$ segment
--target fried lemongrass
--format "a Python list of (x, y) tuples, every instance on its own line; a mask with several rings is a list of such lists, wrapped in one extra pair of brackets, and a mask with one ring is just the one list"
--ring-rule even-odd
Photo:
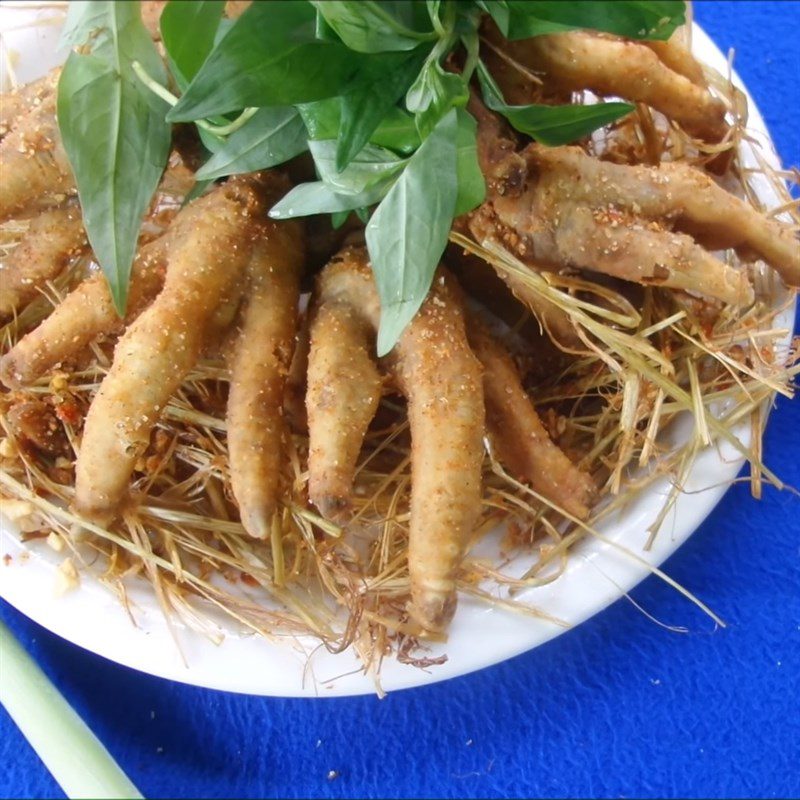
[[(407, 636), (415, 630), (407, 624), (403, 600), (410, 588), (407, 566), (410, 470), (408, 426), (401, 407), (387, 398), (381, 405), (387, 421), (367, 437), (355, 474), (352, 509), (365, 530), (377, 529), (378, 536), (362, 555), (350, 548), (344, 557), (333, 557), (331, 535), (340, 531), (304, 505), (305, 479), (300, 461), (285, 481), (295, 492), (281, 535), (284, 560), (284, 587), (274, 587), (272, 549), (248, 538), (240, 525), (217, 514), (202, 490), (204, 470), (223, 476), (225, 453), (214, 433), (226, 429), (221, 408), (206, 405), (209, 395), (196, 389), (224, 378), (215, 363), (200, 362), (182, 391), (181, 414), (164, 418), (178, 438), (169, 469), (158, 472), (147, 492), (150, 499), (107, 527), (88, 525), (95, 535), (90, 543), (116, 565), (105, 579), (124, 598), (124, 587), (145, 561), (157, 566), (165, 613), (178, 615), (181, 603), (189, 603), (199, 616), (184, 620), (202, 635), (217, 636), (203, 624), (213, 609), (224, 612), (231, 623), (267, 635), (311, 633), (336, 650), (358, 639), (363, 659), (369, 656), (368, 640), (378, 643), (377, 630)], [(522, 600), (500, 598), (486, 586), (515, 590), (553, 581), (568, 564), (572, 547), (591, 533), (575, 523), (563, 526), (564, 515), (492, 468), (488, 455), (484, 467), (485, 490), (481, 516), (475, 528), (477, 539), (487, 535), (500, 515), (532, 525), (533, 563), (526, 578), (505, 573), (503, 567), (476, 566), (469, 556), (458, 578), (458, 587), (480, 601), (514, 609)], [(572, 368), (536, 390), (548, 407), (558, 407), (563, 395), (571, 408), (577, 401), (584, 411), (565, 418), (566, 430), (557, 441), (571, 441), (572, 452), (589, 452), (598, 441), (587, 467), (606, 462), (613, 466), (620, 437), (621, 405), (615, 405), (614, 376), (596, 369), (597, 356), (585, 356)], [(2, 460), (1, 494), (28, 501), (43, 513), (42, 525), (65, 535), (81, 520), (63, 507), (73, 500), (70, 484), (55, 483), (48, 475), (48, 464), (23, 453)], [(675, 472), (675, 483), (680, 486), (687, 445), (671, 452), (656, 444), (651, 446), (654, 468), (626, 477), (625, 492), (596, 508), (586, 524), (594, 528), (664, 474)], [(651, 391), (645, 374), (639, 397), (652, 405), (649, 430), (657, 443), (660, 431), (688, 407), (665, 393), (660, 406), (655, 402), (661, 390)], [(772, 395), (756, 374), (742, 376), (749, 400), (718, 418), (729, 428), (745, 420)], [(701, 371), (697, 374), (704, 387), (703, 401), (711, 408), (742, 396), (742, 389), (733, 379), (724, 384)], [(85, 407), (96, 391), (103, 372), (94, 368), (74, 375), (64, 394)], [(713, 353), (743, 339), (734, 316), (706, 334), (705, 345)], [(784, 356), (761, 368), (770, 381), (789, 385), (799, 366), (783, 367)], [(135, 543), (128, 525), (138, 517), (157, 543), (146, 551)], [(675, 380), (682, 380), (683, 363), (696, 344), (680, 335)], [(200, 466), (200, 480), (175, 491), (182, 483), (181, 463)], [(674, 318), (670, 326), (651, 331), (651, 337), (688, 324), (685, 315), (673, 311), (662, 316)], [(567, 300), (546, 283), (535, 287), (573, 312)], [(785, 334), (780, 329), (764, 336), (756, 327), (759, 350)], [(168, 535), (177, 556), (162, 557), (159, 542)], [(600, 414), (591, 397), (600, 390), (609, 410)], [(48, 396), (52, 389), (41, 383), (33, 396)], [(291, 439), (301, 450), (308, 447), (304, 436)], [(768, 316), (754, 321), (768, 331)], [(765, 469), (764, 481), (775, 482), (775, 477)], [(331, 600), (346, 612), (337, 617)], [(214, 575), (225, 575), (228, 583), (210, 579)], [(534, 549), (544, 533), (547, 545)], [(354, 583), (353, 569), (364, 577)], [(576, 309), (591, 318), (590, 308)], [(633, 442), (640, 447), (645, 435)]]

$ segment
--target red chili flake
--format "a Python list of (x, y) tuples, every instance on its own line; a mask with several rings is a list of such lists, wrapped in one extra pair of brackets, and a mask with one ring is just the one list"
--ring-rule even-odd
[(67, 400), (55, 406), (55, 413), (59, 420), (74, 427), (80, 423), (81, 419), (80, 408), (72, 401)]

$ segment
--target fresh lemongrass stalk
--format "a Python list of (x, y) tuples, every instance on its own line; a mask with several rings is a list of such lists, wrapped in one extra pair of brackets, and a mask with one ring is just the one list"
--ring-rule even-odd
[(106, 749), (18, 642), (8, 628), (0, 621), (0, 663), (2, 678), (0, 682), (0, 701), (50, 772), (69, 798), (142, 798), (141, 794), (113, 759)]

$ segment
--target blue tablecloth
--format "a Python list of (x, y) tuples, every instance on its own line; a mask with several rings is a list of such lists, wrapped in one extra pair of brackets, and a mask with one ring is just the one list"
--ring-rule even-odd
[[(733, 488), (689, 542), (667, 564), (667, 571), (716, 610), (729, 624), (721, 630), (656, 578), (647, 580), (634, 593), (635, 601), (664, 622), (688, 627), (688, 634), (672, 633), (653, 623), (626, 600), (540, 649), (476, 674), (430, 687), (393, 694), (383, 701), (371, 697), (319, 701), (252, 698), (193, 688), (142, 675), (75, 648), (0, 603), (0, 614), (148, 797), (412, 797), (629, 796), (668, 797), (800, 797), (800, 498), (768, 489), (762, 503), (754, 502), (745, 483)], [(696, 17), (722, 49), (735, 47), (737, 68), (759, 103), (785, 163), (800, 164), (800, 65), (797, 47), (800, 7), (797, 2), (698, 2)], [(61, 797), (62, 793), (4, 712), (0, 712), (0, 797)], [(767, 463), (790, 484), (800, 487), (800, 403), (780, 400), (764, 440)]]

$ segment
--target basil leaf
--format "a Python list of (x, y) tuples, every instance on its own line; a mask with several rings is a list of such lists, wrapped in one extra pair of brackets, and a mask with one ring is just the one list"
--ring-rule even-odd
[(322, 13), (317, 8), (316, 12), (315, 25), (315, 37), (320, 40), (338, 42), (342, 40), (340, 38), (336, 33), (334, 29), (326, 22)]
[(339, 96), (309, 103), (297, 104), (297, 109), (301, 116), (308, 132), (308, 138), (313, 140), (336, 139), (340, 128), (341, 108), (341, 100)]
[(323, 42), (314, 38), (315, 12), (310, 4), (289, 0), (253, 3), (238, 19), (208, 57), (180, 100), (168, 114), (168, 121), (190, 121), (253, 106), (287, 105), (312, 101), (336, 95), (358, 69), (361, 63), (358, 56), (342, 44)]
[(159, 22), (162, 39), (172, 67), (173, 74), (182, 78), (184, 86), (196, 75), (207, 56), (212, 50), (225, 5), (225, 0), (198, 0), (194, 2), (181, 2), (177, 0), (169, 0), (162, 12)]
[(429, 16), (432, 22), (439, 23), (439, 13), (441, 4), (441, 0), (426, 0), (426, 4)]
[(334, 230), (337, 230), (343, 226), (353, 212), (355, 213), (360, 220), (365, 224), (369, 221), (369, 209), (366, 207), (362, 207), (352, 210), (354, 211), (342, 211), (331, 214), (331, 224)]
[(460, 35), (460, 40), (465, 50), (467, 55), (462, 72), (465, 82), (469, 82), (476, 67), (479, 59), (479, 47), (478, 16), (477, 13), (473, 19), (467, 19), (463, 17), (459, 18), (459, 28), (463, 27), (465, 29)]
[[(131, 64), (136, 59), (154, 79), (166, 83), (166, 73), (156, 49), (140, 19), (138, 3), (95, 2), (84, 7), (90, 15), (93, 28), (90, 54), (71, 53), (62, 71), (58, 85), (57, 114), (62, 141), (75, 177), (87, 234), (96, 257), (107, 278), (114, 304), (120, 314), (124, 313), (130, 272), (142, 219), (155, 191), (168, 158), (171, 141), (170, 127), (164, 120), (167, 105), (141, 84), (132, 71)], [(82, 28), (78, 24), (73, 30), (76, 37)]]
[(107, 18), (107, 3), (100, 0), (74, 0), (67, 5), (67, 13), (59, 39), (58, 48), (68, 48), (80, 46), (89, 41), (95, 32), (99, 31), (105, 26)]
[(374, 213), (366, 228), (366, 238), (381, 302), (381, 317), (377, 347), (379, 356), (385, 355), (393, 348), (407, 324), (414, 316), (424, 300), (447, 242), (457, 198), (456, 153), (457, 120), (455, 110), (451, 110), (439, 122), (409, 161), (405, 169)]
[(681, 0), (571, 0), (567, 3), (556, 0), (506, 0), (502, 4), (491, 2), (480, 3), (481, 7), (491, 15), (503, 34), (510, 39), (519, 39), (577, 29), (593, 29), (635, 39), (668, 39), (677, 27), (685, 23), (685, 2)]
[(477, 124), (475, 118), (464, 109), (457, 109), (456, 158), (456, 168), (458, 183), (458, 190), (454, 216), (459, 216), (475, 208), (485, 199), (486, 189), (484, 177), (479, 165), (477, 153)]
[(366, 145), (346, 169), (340, 172), (336, 166), (337, 141), (333, 140), (309, 141), (309, 146), (320, 178), (337, 194), (354, 195), (359, 194), (378, 183), (392, 177), (404, 166), (404, 162), (389, 150), (373, 145)]
[(510, 11), (507, 0), (475, 0), (477, 7), (491, 16), (497, 26), (504, 36), (509, 37), (510, 23)]
[(331, 225), (334, 230), (337, 230), (342, 227), (352, 212), (350, 211), (340, 211), (331, 214)]
[(393, 107), (387, 113), (369, 139), (373, 143), (385, 147), (405, 155), (409, 155), (418, 147), (421, 142), (413, 116), (397, 107)]
[[(414, 117), (399, 108), (393, 107), (386, 114), (369, 139), (373, 143), (406, 154), (413, 152), (419, 145), (421, 141), (417, 131)], [(299, 104), (297, 108), (305, 124), (309, 139), (315, 140), (336, 139), (339, 133), (341, 116), (341, 98), (337, 97), (306, 104)]]
[(322, 181), (303, 183), (295, 187), (270, 209), (269, 216), (276, 219), (284, 219), (324, 213), (334, 213), (354, 210), (373, 205), (381, 200), (388, 190), (390, 183), (375, 185), (361, 194), (353, 195), (343, 195), (335, 193), (330, 186)]
[(530, 136), (545, 145), (556, 146), (573, 142), (597, 129), (634, 111), (635, 107), (631, 104), (619, 102), (610, 102), (591, 105), (573, 105), (553, 106), (533, 104), (524, 106), (510, 106), (505, 103), (500, 90), (483, 63), (478, 64), (477, 73), (487, 107), (503, 115), (515, 129)]
[(416, 125), (423, 140), (446, 113), (454, 107), (466, 106), (469, 96), (469, 90), (466, 81), (462, 75), (445, 71), (436, 58), (429, 58), (416, 80), (406, 94), (406, 105), (409, 111), (416, 112)]
[(223, 146), (225, 142), (224, 138), (216, 135), (206, 130), (202, 127), (197, 127), (196, 130), (201, 141), (206, 150), (213, 154), (219, 151)]
[(375, 56), (366, 62), (341, 97), (341, 111), (336, 161), (338, 170), (343, 170), (368, 141), (384, 117), (408, 89), (421, 67), (427, 54), (426, 48), (420, 47), (409, 53), (387, 53)]
[(407, 0), (403, 2), (376, 2), (372, 0), (310, 0), (329, 27), (333, 29), (350, 49), (364, 53), (378, 53), (388, 51), (400, 51), (414, 49), (421, 41), (436, 39), (435, 34), (431, 31), (420, 32), (412, 28), (409, 24), (413, 16), (411, 9), (412, 3)]
[(261, 170), (284, 163), (307, 149), (305, 128), (298, 112), (292, 107), (268, 107), (259, 109), (245, 125), (227, 138), (208, 161), (197, 171), (196, 178), (202, 180), (213, 180), (226, 176)]

